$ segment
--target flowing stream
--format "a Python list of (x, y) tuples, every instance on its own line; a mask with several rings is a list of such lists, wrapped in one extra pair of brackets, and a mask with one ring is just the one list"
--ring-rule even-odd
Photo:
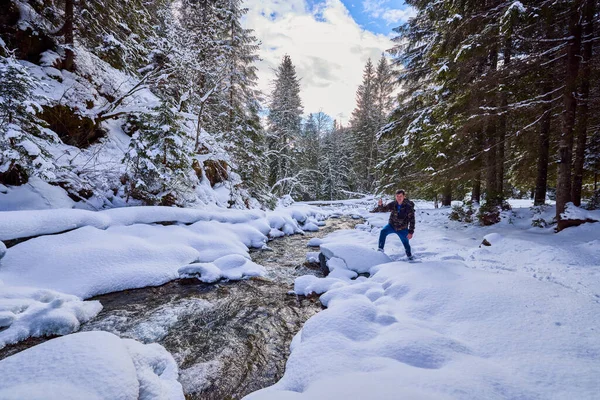
[[(145, 343), (159, 342), (171, 353), (179, 365), (181, 382), (187, 399), (238, 399), (249, 393), (277, 382), (283, 374), (291, 340), (307, 319), (322, 309), (318, 299), (299, 297), (292, 293), (294, 279), (300, 275), (311, 274), (322, 276), (317, 265), (305, 265), (308, 240), (313, 237), (322, 237), (335, 230), (353, 228), (357, 220), (346, 217), (331, 219), (317, 232), (283, 237), (269, 242), (270, 251), (251, 251), (253, 261), (264, 266), (269, 271), (265, 278), (207, 284), (194, 280), (177, 280), (158, 287), (151, 287), (117, 292), (95, 297), (105, 306), (97, 317), (82, 326), (81, 331), (100, 330), (112, 332), (121, 337), (132, 338)], [(0, 350), (0, 359), (45, 340), (31, 339), (25, 342)]]

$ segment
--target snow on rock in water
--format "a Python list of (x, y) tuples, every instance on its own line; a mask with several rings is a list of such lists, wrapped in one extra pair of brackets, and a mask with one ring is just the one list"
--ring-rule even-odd
[(0, 281), (0, 348), (12, 344), (30, 337), (35, 337), (53, 335), (64, 335), (78, 330), (81, 324), (96, 316), (101, 311), (102, 307), (99, 301), (83, 301), (76, 296), (59, 293), (54, 291), (27, 287), (17, 287), (4, 285)]
[(178, 271), (181, 278), (196, 278), (202, 282), (211, 283), (221, 279), (234, 280), (255, 276), (262, 276), (266, 274), (265, 268), (240, 255), (229, 255), (220, 258), (211, 263), (194, 263), (180, 268)]
[(357, 243), (341, 243), (336, 242), (332, 243), (327, 243), (320, 246), (321, 251), (327, 258), (336, 257), (340, 258), (345, 261), (347, 268), (358, 273), (364, 273), (368, 272), (372, 266), (384, 263), (391, 261), (389, 257), (384, 253), (378, 251), (366, 246), (362, 246)]
[(98, 399), (147, 399), (184, 400), (182, 386), (177, 382), (178, 368), (172, 356), (161, 346), (157, 344), (144, 345), (131, 339), (121, 339), (111, 333), (97, 331), (72, 334), (51, 340), (23, 351), (0, 361), (0, 398), (8, 400), (29, 399), (93, 400)]
[(315, 237), (309, 240), (307, 244), (308, 247), (316, 247), (320, 246), (323, 242), (323, 241), (321, 238)]
[(317, 224), (313, 222), (309, 222), (302, 226), (302, 230), (305, 231), (310, 232), (314, 232), (319, 230), (319, 228)]

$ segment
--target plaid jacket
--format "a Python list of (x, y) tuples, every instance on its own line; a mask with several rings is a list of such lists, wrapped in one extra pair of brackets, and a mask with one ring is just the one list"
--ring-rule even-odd
[(415, 227), (414, 202), (404, 198), (400, 212), (397, 209), (397, 203), (395, 200), (385, 205), (378, 206), (371, 212), (391, 212), (389, 220), (389, 224), (396, 230), (403, 230), (407, 228), (410, 234), (414, 233)]

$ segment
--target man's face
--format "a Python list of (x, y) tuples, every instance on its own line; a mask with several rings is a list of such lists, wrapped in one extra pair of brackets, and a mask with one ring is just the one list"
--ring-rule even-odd
[(405, 197), (404, 198), (404, 194), (400, 193), (398, 194), (396, 194), (396, 200), (399, 204), (402, 203)]

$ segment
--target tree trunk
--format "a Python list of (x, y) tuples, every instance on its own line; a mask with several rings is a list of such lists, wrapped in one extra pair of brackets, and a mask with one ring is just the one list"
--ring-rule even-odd
[(506, 133), (507, 129), (508, 83), (507, 72), (511, 61), (512, 43), (510, 36), (506, 40), (503, 55), (504, 62), (503, 69), (505, 70), (500, 89), (500, 114), (498, 118), (497, 137), (498, 142), (497, 147), (496, 171), (497, 177), (496, 188), (496, 192), (498, 196), (498, 203), (502, 202), (504, 198), (504, 185), (503, 187), (504, 177), (505, 147)]
[(580, 80), (581, 84), (581, 90), (579, 96), (579, 102), (578, 117), (574, 135), (576, 139), (576, 146), (575, 157), (573, 165), (573, 181), (571, 193), (571, 199), (576, 207), (581, 205), (585, 153), (585, 149), (587, 138), (588, 103), (590, 88), (591, 62), (593, 47), (593, 36), (594, 0), (587, 0), (584, 7), (584, 13), (585, 25), (583, 29), (583, 35), (584, 41), (581, 62)]
[(564, 211), (567, 202), (571, 201), (571, 173), (573, 142), (573, 131), (576, 114), (577, 101), (575, 97), (575, 93), (577, 89), (577, 81), (579, 65), (582, 29), (579, 10), (582, 0), (574, 0), (571, 11), (571, 15), (569, 23), (569, 42), (567, 48), (565, 84), (565, 90), (563, 96), (563, 106), (561, 136), (559, 144), (558, 157), (558, 171), (556, 205), (556, 219), (560, 221), (560, 216)]
[(443, 190), (442, 202), (442, 206), (449, 206), (451, 205), (452, 197), (452, 187), (451, 182), (447, 182), (444, 187)]
[(74, 30), (73, 26), (74, 18), (74, 0), (65, 0), (65, 22), (63, 27), (64, 31), (65, 43), (65, 58), (63, 62), (63, 67), (65, 70), (72, 71), (74, 70), (74, 48), (73, 50), (74, 42)]
[[(548, 165), (549, 157), (550, 132), (551, 120), (551, 105), (544, 102), (542, 119), (541, 117), (540, 125), (538, 149), (537, 172), (534, 200), (534, 205), (539, 206), (545, 204), (547, 188)], [(550, 96), (546, 96), (543, 100), (550, 101)], [(545, 86), (542, 90), (548, 93), (547, 88)]]
[(481, 197), (481, 173), (482, 172), (478, 171), (473, 181), (473, 186), (471, 198), (471, 201), (476, 203), (480, 203)]
[(486, 151), (485, 155), (486, 175), (486, 203), (496, 205), (498, 204), (497, 181), (498, 175), (496, 169), (496, 127), (494, 118), (490, 117), (490, 119), (487, 123), (486, 132)]
[[(549, 71), (543, 79), (542, 77), (543, 82), (541, 86), (542, 104), (542, 114), (540, 121), (537, 148), (538, 157), (537, 162), (537, 168), (536, 185), (534, 191), (534, 206), (540, 206), (545, 204), (547, 189), (548, 170), (550, 143), (552, 114), (552, 104), (550, 103), (552, 99), (551, 93), (554, 82), (554, 75)], [(546, 39), (552, 40), (554, 36), (554, 19), (552, 13), (546, 13), (550, 16), (546, 22)], [(551, 58), (548, 54), (542, 61), (549, 62)]]
[[(499, 204), (498, 182), (497, 163), (497, 125), (496, 115), (491, 115), (487, 118), (485, 131), (486, 137), (486, 141), (485, 145), (486, 149), (486, 203), (489, 204), (495, 205)], [(494, 73), (497, 68), (498, 52), (495, 48), (490, 51), (489, 60), (489, 70), (490, 74)], [(496, 105), (494, 96), (490, 96), (491, 100), (488, 106), (492, 108)]]

